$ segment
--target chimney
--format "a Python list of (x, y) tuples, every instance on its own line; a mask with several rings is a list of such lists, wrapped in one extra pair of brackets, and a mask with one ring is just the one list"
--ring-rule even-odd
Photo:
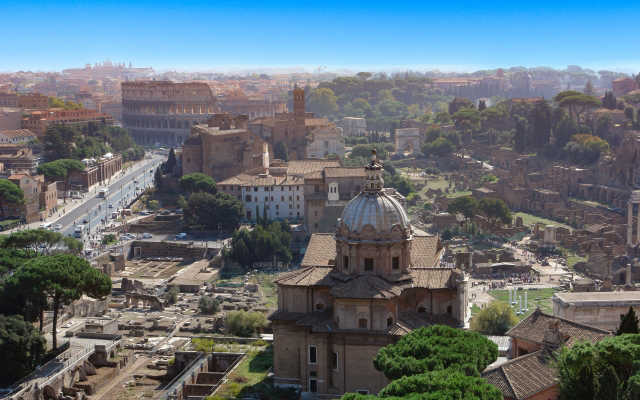
[(554, 348), (564, 343), (563, 336), (562, 338), (562, 333), (559, 329), (559, 323), (560, 321), (556, 319), (553, 319), (548, 322), (548, 326), (544, 336), (543, 344), (542, 348)]
[(262, 171), (265, 175), (269, 173), (269, 160), (268, 143), (264, 142), (263, 145), (262, 159), (263, 163), (262, 167)]

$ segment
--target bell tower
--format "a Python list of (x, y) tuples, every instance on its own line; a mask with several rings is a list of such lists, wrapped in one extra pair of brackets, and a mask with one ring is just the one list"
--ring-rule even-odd
[(293, 135), (295, 141), (294, 143), (292, 139), (292, 144), (291, 148), (296, 149), (303, 145), (302, 141), (305, 135), (305, 91), (296, 84), (293, 91), (294, 99), (294, 109), (295, 131), (295, 135)]

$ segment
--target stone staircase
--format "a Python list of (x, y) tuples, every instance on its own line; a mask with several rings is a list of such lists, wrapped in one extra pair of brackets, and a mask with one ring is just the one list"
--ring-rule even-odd
[(324, 208), (322, 219), (319, 221), (318, 228), (320, 233), (333, 233), (337, 230), (338, 226), (338, 220), (341, 216), (345, 206), (328, 206)]

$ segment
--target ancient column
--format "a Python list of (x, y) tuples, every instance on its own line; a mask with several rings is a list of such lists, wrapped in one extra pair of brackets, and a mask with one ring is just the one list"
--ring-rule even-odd
[(632, 225), (633, 219), (632, 221), (633, 215), (632, 216), (633, 210), (633, 203), (629, 200), (628, 207), (628, 212), (627, 233), (627, 245), (631, 245), (632, 243)]

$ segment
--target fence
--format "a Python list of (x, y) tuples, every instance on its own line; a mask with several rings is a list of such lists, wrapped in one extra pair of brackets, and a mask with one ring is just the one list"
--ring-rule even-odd
[(218, 381), (211, 390), (209, 394), (209, 396), (213, 396), (220, 386), (227, 381), (227, 377), (246, 356), (247, 355), (247, 351), (245, 351), (242, 355), (235, 360), (227, 369), (224, 373), (223, 377)]

